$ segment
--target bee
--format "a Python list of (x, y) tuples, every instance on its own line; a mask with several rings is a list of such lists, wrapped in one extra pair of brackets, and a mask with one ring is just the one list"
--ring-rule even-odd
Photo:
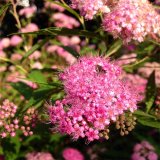
[(96, 65), (96, 69), (97, 73), (106, 73), (106, 72), (103, 68), (102, 66), (98, 65)]

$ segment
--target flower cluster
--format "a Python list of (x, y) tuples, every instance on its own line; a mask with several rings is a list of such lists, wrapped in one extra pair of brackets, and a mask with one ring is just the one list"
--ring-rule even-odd
[(119, 79), (121, 72), (121, 68), (115, 64), (110, 62), (110, 61), (100, 57), (84, 57), (79, 59), (77, 63), (67, 68), (64, 72), (60, 74), (60, 78), (64, 85), (64, 89), (66, 93), (65, 98), (61, 101), (56, 101), (55, 106), (49, 106), (49, 110), (50, 120), (53, 124), (58, 124), (58, 129), (60, 132), (72, 135), (74, 139), (82, 138), (87, 137), (88, 141), (92, 141), (101, 137), (99, 136), (105, 137), (108, 132), (108, 127), (110, 123), (116, 121), (117, 116), (121, 115), (126, 111), (132, 112), (137, 109), (137, 102), (139, 99), (139, 97), (135, 90), (125, 82), (125, 83)]
[(17, 117), (16, 119), (17, 106), (11, 102), (7, 99), (3, 101), (2, 105), (0, 105), (0, 127), (1, 125), (0, 135), (3, 139), (4, 138), (8, 136), (14, 137), (16, 135), (16, 131), (20, 129), (25, 136), (32, 135), (33, 135), (33, 131), (31, 131), (31, 127), (33, 127), (35, 126), (35, 122), (37, 119), (37, 114), (35, 110), (31, 108), (27, 112), (24, 116), (23, 121), (22, 120), (20, 125), (20, 121)]
[(108, 13), (110, 10), (107, 5), (106, 6), (108, 0), (84, 0), (86, 1), (82, 0), (72, 0), (72, 8), (77, 9), (79, 9), (81, 14), (81, 15), (85, 16), (86, 19), (93, 19), (94, 15), (95, 15), (99, 12), (101, 12)]
[[(1, 106), (0, 104), (0, 123), (1, 129), (0, 134), (2, 138), (6, 137), (7, 135), (14, 136), (17, 134), (15, 133), (16, 131), (19, 127), (18, 123), (20, 122), (15, 118), (15, 115), (17, 111), (17, 106), (15, 105), (11, 102), (8, 101), (10, 100), (4, 100), (2, 104)], [(12, 122), (11, 120), (12, 118)]]
[(53, 156), (49, 153), (47, 152), (30, 152), (32, 153), (28, 153), (26, 156), (26, 160), (45, 160), (43, 159), (48, 160), (54, 160)]
[(124, 43), (128, 43), (132, 40), (136, 40), (137, 41), (142, 42), (147, 35), (150, 35), (159, 34), (160, 28), (160, 16), (155, 10), (148, 0), (137, 0), (139, 1), (133, 0), (119, 0), (118, 4), (114, 7), (112, 11), (104, 16), (103, 23), (104, 30), (109, 32), (112, 33), (115, 38), (119, 37), (123, 39)]
[(153, 146), (148, 142), (147, 141), (143, 141), (140, 143), (135, 145), (134, 148), (134, 153), (132, 155), (131, 159), (134, 160), (147, 160), (145, 159), (150, 160), (158, 160), (158, 156), (155, 152), (155, 150)]
[(66, 148), (65, 150), (64, 148), (62, 155), (63, 153), (63, 158), (66, 160), (84, 160), (84, 157), (81, 153), (81, 152), (76, 149), (72, 148)]

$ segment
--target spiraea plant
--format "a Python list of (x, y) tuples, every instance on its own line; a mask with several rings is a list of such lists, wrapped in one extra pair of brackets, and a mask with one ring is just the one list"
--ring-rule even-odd
[(154, 1), (148, 0), (42, 0), (38, 1), (34, 0), (1, 0), (0, 7), (0, 159), (11, 160), (27, 159), (28, 160), (51, 160), (55, 159), (74, 160), (124, 160), (128, 159), (139, 160), (158, 160), (160, 153), (159, 147), (160, 135), (160, 97), (159, 93), (160, 87), (160, 4), (158, 0)]

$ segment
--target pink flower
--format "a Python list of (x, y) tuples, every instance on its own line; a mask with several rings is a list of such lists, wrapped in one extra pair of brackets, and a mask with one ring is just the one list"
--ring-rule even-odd
[(84, 57), (79, 59), (76, 63), (67, 68), (64, 72), (60, 74), (60, 78), (63, 83), (66, 95), (62, 101), (57, 101), (54, 106), (50, 105), (49, 110), (50, 119), (53, 124), (57, 124), (58, 131), (71, 135), (75, 139), (87, 137), (88, 141), (92, 141), (100, 138), (99, 134), (104, 130), (104, 128), (108, 127), (110, 123), (116, 120), (116, 117), (122, 114), (126, 111), (134, 112), (137, 108), (137, 102), (140, 98), (132, 86), (129, 86), (128, 83), (124, 82), (120, 80), (121, 68), (114, 63), (106, 59), (99, 57)]
[(0, 46), (1, 50), (4, 48), (6, 48), (10, 46), (10, 39), (8, 38), (4, 38), (0, 40)]
[(118, 4), (112, 9), (112, 11), (104, 16), (103, 23), (104, 30), (109, 32), (112, 33), (115, 38), (119, 37), (126, 43), (130, 42), (131, 40), (135, 40), (140, 42), (144, 41), (144, 39), (147, 35), (154, 34), (158, 34), (160, 30), (160, 18), (159, 14), (155, 11), (154, 7), (150, 4), (148, 0), (137, 0), (139, 1), (133, 0), (119, 0)]
[(22, 30), (20, 31), (24, 33), (27, 32), (32, 32), (40, 30), (39, 29), (37, 25), (33, 23), (28, 24), (25, 28), (20, 29)]
[(28, 153), (26, 156), (26, 160), (54, 160), (53, 156), (49, 153), (47, 152), (30, 152), (32, 153)]
[(84, 157), (81, 153), (81, 152), (74, 148), (67, 148), (63, 151), (62, 155), (63, 153), (63, 158), (66, 160), (84, 160)]
[(110, 10), (107, 6), (107, 4), (106, 6), (108, 0), (84, 0), (86, 1), (82, 0), (72, 0), (72, 8), (77, 9), (79, 9), (82, 16), (85, 16), (86, 19), (93, 19), (94, 15), (95, 15), (99, 12), (103, 12), (106, 13), (110, 12)]
[(29, 59), (35, 59), (36, 60), (40, 58), (41, 56), (41, 52), (37, 50), (38, 51), (34, 51), (29, 57)]
[(11, 55), (11, 59), (15, 61), (16, 60), (20, 60), (22, 57), (23, 56), (17, 53), (15, 53)]
[(66, 15), (63, 13), (54, 13), (52, 16), (52, 18), (54, 21), (55, 26), (58, 27), (63, 27), (70, 28), (71, 29), (75, 27), (79, 27), (80, 24), (79, 23), (77, 20), (71, 17)]
[(20, 42), (21, 44), (23, 40), (22, 39), (20, 36), (15, 35), (11, 37), (10, 42), (11, 47), (12, 46), (16, 46), (20, 44)]
[(150, 143), (146, 141), (142, 141), (142, 142), (135, 145), (133, 151), (134, 149), (134, 152), (131, 157), (131, 160), (147, 160), (145, 159), (152, 160), (158, 160), (158, 156), (155, 152), (155, 149), (154, 148)]
[(24, 8), (19, 11), (19, 15), (23, 16), (21, 15), (23, 15), (27, 17), (28, 18), (32, 17), (33, 15), (37, 10), (36, 6), (34, 6), (30, 7)]
[(65, 9), (59, 5), (55, 4), (51, 2), (47, 1), (46, 3), (45, 1), (45, 8), (48, 8), (46, 9), (50, 8), (54, 10), (58, 10), (59, 12), (63, 12)]

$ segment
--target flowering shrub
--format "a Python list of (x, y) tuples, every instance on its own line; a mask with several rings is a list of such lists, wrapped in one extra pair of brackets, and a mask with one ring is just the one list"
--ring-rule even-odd
[(67, 160), (101, 160), (108, 159), (123, 160), (127, 159), (140, 160), (158, 160), (160, 155), (159, 146), (160, 136), (160, 57), (159, 53), (160, 33), (160, 18), (159, 1), (143, 0), (48, 0), (43, 0), (39, 1), (31, 0), (1, 0), (0, 7), (0, 145), (0, 159), (11, 160), (17, 160), (21, 159), (32, 160), (48, 159)]

